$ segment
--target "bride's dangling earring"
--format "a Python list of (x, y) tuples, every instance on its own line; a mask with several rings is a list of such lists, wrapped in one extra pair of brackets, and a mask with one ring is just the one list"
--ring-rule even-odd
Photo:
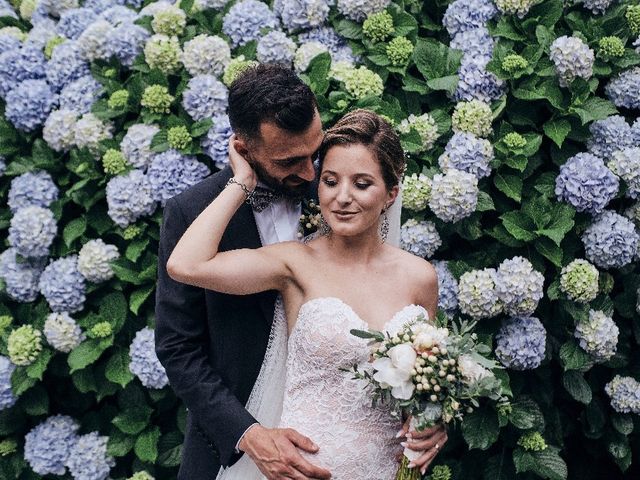
[(386, 240), (389, 232), (390, 225), (389, 220), (387, 213), (387, 209), (386, 206), (382, 213), (382, 220), (380, 223), (380, 234), (383, 244)]
[(320, 215), (320, 220), (319, 231), (320, 235), (325, 236), (329, 235), (331, 232), (331, 228), (322, 215), (321, 213)]

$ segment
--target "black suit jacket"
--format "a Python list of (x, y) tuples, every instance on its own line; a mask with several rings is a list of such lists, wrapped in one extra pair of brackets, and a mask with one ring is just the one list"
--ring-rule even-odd
[[(241, 457), (235, 453), (236, 443), (244, 432), (255, 420), (244, 407), (259, 372), (267, 345), (277, 292), (272, 291), (246, 296), (232, 296), (186, 285), (172, 280), (166, 272), (166, 262), (175, 245), (186, 229), (198, 215), (222, 190), (232, 175), (230, 168), (226, 168), (166, 202), (160, 237), (158, 260), (158, 279), (156, 295), (156, 352), (167, 373), (171, 386), (187, 407), (188, 413), (182, 460), (178, 478), (193, 480), (214, 479), (220, 467), (231, 465)], [(261, 244), (251, 207), (244, 203), (232, 219), (220, 243), (220, 251), (242, 248), (259, 248)]]

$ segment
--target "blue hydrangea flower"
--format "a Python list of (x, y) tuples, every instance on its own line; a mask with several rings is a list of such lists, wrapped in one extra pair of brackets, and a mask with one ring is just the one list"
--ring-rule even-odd
[(612, 4), (614, 0), (581, 0), (585, 8), (589, 9), (592, 13), (597, 14), (603, 14), (610, 5)]
[(183, 93), (183, 99), (182, 104), (187, 113), (196, 121), (208, 118), (225, 113), (228, 103), (228, 91), (226, 86), (212, 75), (199, 75), (192, 78), (188, 83), (187, 88)]
[(514, 317), (504, 321), (495, 338), (496, 342), (495, 354), (501, 363), (506, 367), (515, 370), (528, 370), (537, 368), (544, 358), (546, 347), (546, 331), (539, 319), (535, 317), (524, 316), (520, 317)]
[(195, 0), (193, 7), (194, 11), (200, 11), (209, 9), (218, 10), (222, 10), (225, 6), (227, 4), (227, 0)]
[(578, 323), (574, 332), (574, 336), (578, 339), (580, 346), (598, 362), (604, 362), (611, 358), (616, 352), (618, 340), (619, 330), (616, 324), (612, 318), (601, 311), (589, 310), (589, 314), (587, 319)]
[(480, 27), (486, 26), (487, 22), (497, 15), (498, 11), (492, 1), (488, 0), (456, 0), (450, 3), (443, 17), (443, 24), (447, 30), (451, 38), (462, 32)]
[(162, 153), (155, 155), (147, 171), (147, 177), (151, 186), (153, 198), (158, 201), (160, 201), (163, 207), (167, 200), (199, 182), (211, 173), (209, 168), (204, 164), (196, 160), (194, 157), (181, 155), (177, 150), (170, 149)]
[(5, 16), (11, 17), (14, 18), (18, 19), (18, 16), (14, 10), (9, 2), (3, 1), (1, 2), (0, 3), (0, 17)]
[(60, 109), (52, 112), (47, 119), (43, 128), (42, 136), (46, 143), (54, 150), (58, 152), (65, 152), (69, 150), (74, 146), (75, 140), (75, 134), (74, 134), (77, 118), (77, 113), (70, 110)]
[(498, 297), (503, 304), (505, 313), (515, 316), (522, 316), (531, 315), (537, 307), (538, 303), (543, 296), (543, 290), (544, 278), (543, 274), (533, 269), (533, 266), (530, 261), (520, 256), (516, 256), (505, 260), (498, 266), (495, 285)]
[(141, 382), (147, 388), (161, 389), (167, 385), (169, 381), (164, 368), (158, 359), (155, 350), (155, 333), (153, 329), (146, 327), (137, 332), (130, 346), (129, 353), (130, 359), (129, 369)]
[(25, 132), (30, 132), (43, 125), (52, 110), (58, 104), (58, 97), (44, 80), (25, 80), (7, 94), (5, 116), (16, 128)]
[(42, 257), (49, 255), (49, 250), (57, 231), (57, 225), (52, 211), (48, 209), (37, 206), (28, 206), (18, 210), (11, 219), (8, 238), (9, 244), (16, 249), (17, 253), (25, 257)]
[(626, 196), (633, 199), (640, 198), (640, 146), (618, 150), (612, 154), (611, 158), (607, 164), (611, 171), (621, 178), (625, 183), (627, 187), (626, 192)]
[(633, 146), (633, 136), (630, 127), (625, 118), (619, 115), (614, 115), (601, 120), (596, 121), (591, 124), (589, 128), (592, 135), (587, 144), (590, 152), (606, 160), (617, 150)]
[(605, 391), (611, 400), (611, 405), (614, 410), (620, 413), (631, 413), (640, 414), (640, 383), (632, 377), (616, 375), (605, 387)]
[(352, 50), (344, 38), (339, 35), (332, 27), (325, 26), (312, 29), (299, 35), (298, 40), (300, 44), (312, 42), (317, 42), (327, 47), (334, 63), (343, 61), (352, 64), (356, 63), (360, 59), (354, 55)]
[(631, 128), (631, 130), (632, 146), (636, 147), (640, 147), (640, 118), (639, 118), (637, 119), (636, 119)]
[(65, 312), (74, 313), (83, 310), (85, 299), (85, 279), (78, 270), (78, 259), (77, 255), (70, 255), (51, 262), (45, 269), (40, 277), (39, 284), (40, 291), (48, 302), (50, 309), (54, 312)]
[(634, 67), (634, 68), (624, 71), (610, 80), (605, 87), (605, 92), (608, 98), (617, 106), (632, 109), (640, 109), (640, 67)]
[(66, 42), (73, 45), (75, 43), (81, 55), (87, 61), (92, 61), (107, 58), (106, 41), (108, 34), (114, 27), (107, 20), (100, 19), (89, 25), (76, 41), (70, 41)]
[(605, 165), (602, 159), (588, 153), (579, 153), (568, 159), (566, 163), (560, 167), (560, 173), (556, 178), (555, 193), (558, 200), (565, 201), (581, 212), (585, 211), (594, 214), (602, 212), (610, 201), (616, 196), (619, 188), (619, 180)]
[(57, 91), (59, 91), (71, 82), (79, 78), (90, 74), (89, 66), (76, 43), (77, 42), (67, 41), (62, 44), (57, 46), (53, 51), (50, 61), (46, 64), (46, 75), (48, 83)]
[(17, 254), (14, 248), (9, 248), (0, 255), (0, 278), (4, 279), (6, 293), (14, 300), (18, 302), (26, 303), (34, 301), (38, 297), (39, 289), (38, 282), (45, 265), (46, 258), (34, 259), (28, 259), (25, 261), (18, 261)]
[(65, 465), (72, 449), (78, 441), (77, 432), (80, 426), (72, 417), (63, 415), (53, 415), (32, 429), (25, 437), (24, 456), (33, 471), (41, 475), (53, 474), (58, 475), (64, 475), (66, 471)]
[(228, 116), (225, 114), (212, 117), (213, 123), (206, 136), (202, 138), (201, 145), (204, 151), (214, 162), (216, 168), (221, 169), (225, 167), (228, 163), (228, 145), (229, 139), (233, 132), (230, 125)]
[(274, 3), (274, 11), (280, 18), (284, 27), (290, 32), (295, 32), (317, 27), (323, 25), (328, 18), (330, 7), (329, 3), (325, 0), (276, 0)]
[(120, 147), (121, 152), (129, 164), (136, 168), (146, 168), (150, 162), (154, 154), (151, 150), (151, 143), (154, 136), (161, 130), (156, 125), (134, 124), (129, 127), (126, 134), (123, 138)]
[(349, 19), (358, 22), (362, 22), (368, 15), (380, 12), (386, 8), (391, 2), (391, 0), (337, 0), (337, 7), (340, 13)]
[(106, 10), (118, 4), (124, 2), (119, 2), (115, 0), (84, 0), (83, 7), (93, 10), (96, 14), (100, 14)]
[(61, 16), (56, 28), (58, 34), (72, 40), (77, 39), (84, 30), (92, 23), (97, 20), (98, 16), (94, 11), (89, 8), (76, 8), (65, 11)]
[(108, 478), (110, 471), (115, 465), (115, 459), (107, 454), (107, 445), (109, 437), (105, 436), (101, 436), (96, 432), (92, 432), (88, 434), (80, 436), (71, 448), (67, 459), (65, 463), (75, 480), (104, 480)]
[(411, 218), (402, 225), (400, 235), (400, 247), (404, 250), (423, 258), (428, 258), (432, 256), (442, 243), (439, 233), (437, 231), (434, 223), (429, 221), (419, 221)]
[(107, 53), (107, 57), (115, 57), (125, 66), (131, 66), (135, 58), (142, 53), (145, 44), (151, 34), (148, 30), (138, 25), (131, 23), (125, 22), (109, 32), (105, 44), (105, 48)]
[(286, 67), (290, 67), (292, 63), (297, 48), (295, 42), (288, 37), (283, 32), (274, 30), (262, 37), (258, 42), (256, 55), (259, 62), (264, 63), (272, 63), (282, 65)]
[(11, 377), (16, 367), (7, 357), (0, 355), (0, 411), (11, 407), (17, 402), (17, 398), (13, 393), (11, 386)]
[(51, 203), (58, 199), (59, 191), (50, 174), (45, 171), (36, 171), (32, 172), (27, 172), (16, 177), (12, 180), (8, 195), (8, 205), (14, 214), (18, 209), (30, 206), (50, 207)]
[(438, 282), (438, 307), (451, 315), (458, 307), (458, 290), (459, 292), (458, 282), (448, 268), (448, 262), (443, 260), (437, 260), (431, 262), (437, 272)]
[(555, 39), (550, 48), (550, 58), (554, 64), (557, 75), (561, 86), (565, 87), (577, 77), (588, 79), (593, 75), (593, 66), (595, 59), (594, 51), (578, 37), (569, 37), (565, 35)]
[[(220, 37), (202, 34), (195, 37), (184, 44), (184, 49), (182, 57), (182, 61), (186, 69), (192, 76), (204, 74), (219, 76), (223, 74), (225, 68), (231, 60), (231, 52), (227, 42)], [(272, 32), (261, 39), (261, 41), (273, 33), (282, 33), (280, 32)], [(258, 52), (260, 52), (260, 44), (258, 44)]]
[(116, 5), (107, 9), (100, 13), (100, 18), (105, 20), (109, 22), (112, 26), (118, 26), (125, 23), (132, 23), (136, 20), (137, 16), (136, 12), (131, 9), (121, 5)]
[(76, 112), (80, 115), (90, 112), (93, 105), (102, 93), (103, 89), (102, 85), (94, 79), (92, 75), (88, 75), (75, 80), (64, 87), (60, 94), (60, 109), (70, 110)]
[(467, 55), (471, 57), (480, 57), (488, 62), (492, 58), (494, 45), (494, 40), (485, 26), (461, 31), (453, 37), (450, 43), (450, 47), (463, 51)]
[(486, 57), (471, 57), (465, 54), (458, 73), (459, 77), (459, 81), (453, 97), (454, 101), (459, 101), (463, 100), (468, 101), (475, 99), (488, 103), (498, 99), (505, 93), (506, 87), (504, 82), (496, 77), (493, 73), (486, 70)]
[(231, 43), (233, 47), (241, 46), (253, 40), (258, 40), (261, 36), (261, 29), (277, 29), (279, 25), (277, 17), (270, 9), (268, 5), (257, 0), (243, 0), (233, 5), (223, 18), (223, 22), (222, 31), (231, 38)]
[(439, 158), (439, 164), (443, 172), (445, 172), (452, 168), (470, 173), (479, 178), (487, 177), (491, 174), (490, 162), (494, 157), (493, 147), (488, 140), (477, 137), (470, 133), (460, 132), (454, 134), (445, 147), (445, 151)]
[(79, 252), (78, 257), (78, 270), (87, 280), (94, 283), (98, 283), (106, 281), (113, 277), (114, 273), (111, 267), (111, 262), (115, 260), (120, 256), (116, 245), (107, 244), (101, 239), (94, 239), (85, 243)]
[(45, 69), (46, 59), (41, 49), (34, 45), (26, 44), (22, 48), (9, 50), (0, 55), (0, 96), (5, 98), (8, 93), (22, 82), (26, 80), (35, 79), (41, 79), (45, 77)]
[(591, 262), (604, 269), (611, 268), (620, 268), (632, 262), (638, 253), (638, 247), (640, 240), (640, 236), (636, 230), (634, 224), (627, 218), (612, 211), (603, 211), (596, 219), (584, 232), (582, 239), (585, 249), (586, 256)]
[(2, 34), (0, 37), (0, 55), (5, 52), (11, 50), (18, 50), (22, 47), (22, 42), (18, 39), (12, 35)]
[(141, 217), (151, 215), (154, 211), (156, 207), (156, 202), (153, 197), (152, 188), (149, 181), (142, 171), (136, 169), (124, 175), (120, 175), (112, 178), (108, 183), (106, 189), (106, 194), (108, 206), (108, 214), (113, 221), (119, 226), (124, 228), (133, 223)]

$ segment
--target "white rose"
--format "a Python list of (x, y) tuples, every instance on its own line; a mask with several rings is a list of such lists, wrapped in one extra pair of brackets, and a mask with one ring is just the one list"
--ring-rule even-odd
[(392, 387), (391, 393), (395, 398), (405, 400), (410, 398), (413, 393), (415, 387), (411, 378), (411, 371), (414, 367), (417, 355), (411, 344), (399, 344), (388, 350), (388, 358), (379, 358), (373, 362), (373, 368), (378, 371), (372, 377), (385, 388)]
[(482, 366), (476, 361), (468, 355), (461, 355), (458, 360), (458, 366), (462, 375), (468, 382), (473, 383), (478, 382), (484, 378), (493, 376), (492, 372)]
[(414, 346), (418, 351), (431, 349), (433, 347), (440, 347), (446, 345), (449, 333), (449, 331), (445, 328), (439, 328), (429, 324), (422, 324), (415, 328), (416, 337), (413, 343)]

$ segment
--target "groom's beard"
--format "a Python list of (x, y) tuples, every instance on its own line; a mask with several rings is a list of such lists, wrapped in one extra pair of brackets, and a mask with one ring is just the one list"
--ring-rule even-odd
[(305, 195), (309, 190), (312, 183), (295, 175), (290, 175), (281, 180), (279, 180), (269, 174), (261, 164), (251, 159), (249, 162), (251, 166), (255, 171), (260, 181), (262, 182), (277, 193), (285, 197), (294, 198), (298, 198)]

